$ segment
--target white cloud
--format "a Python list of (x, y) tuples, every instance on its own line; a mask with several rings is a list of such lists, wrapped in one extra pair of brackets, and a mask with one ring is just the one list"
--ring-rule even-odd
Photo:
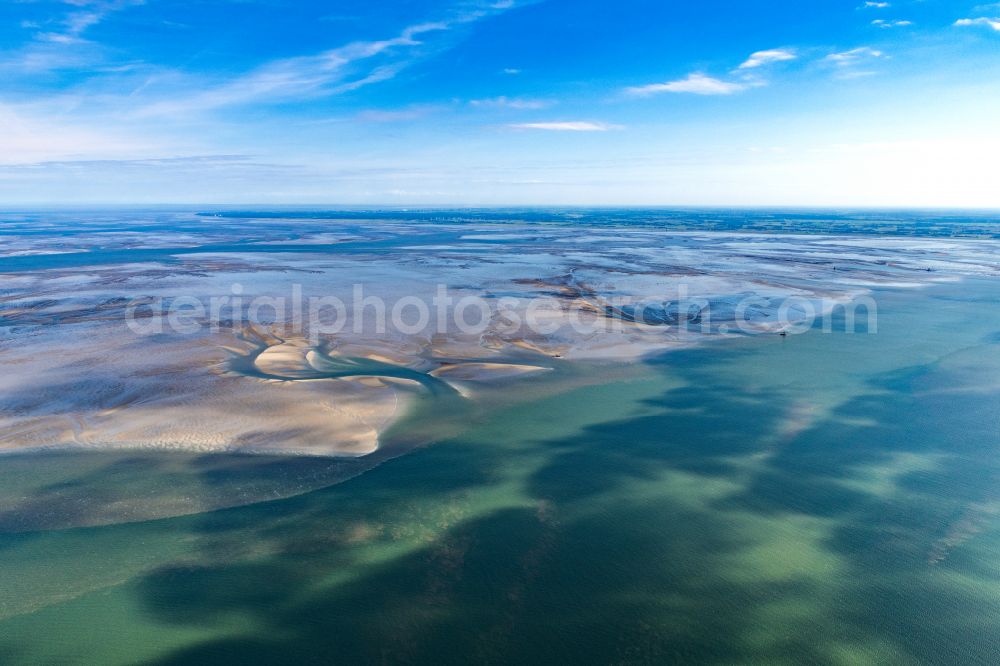
[(872, 24), (881, 28), (888, 29), (898, 27), (905, 27), (914, 25), (910, 20), (887, 20), (877, 19), (872, 21)]
[(610, 124), (601, 122), (579, 121), (560, 121), (558, 122), (545, 122), (523, 123), (509, 125), (509, 127), (516, 129), (546, 130), (551, 131), (596, 132), (600, 132), (623, 128), (619, 125)]
[(882, 51), (865, 46), (838, 53), (829, 54), (824, 58), (824, 62), (835, 67), (835, 78), (842, 79), (855, 79), (875, 75), (876, 71), (867, 68), (877, 60), (886, 56)]
[(772, 49), (755, 52), (748, 59), (739, 66), (739, 69), (746, 69), (757, 68), (771, 63), (794, 60), (798, 57), (795, 52), (789, 49)]
[(826, 56), (825, 60), (842, 67), (847, 67), (855, 65), (868, 59), (874, 59), (884, 57), (885, 54), (881, 51), (866, 46), (849, 50), (844, 52), (834, 53)]
[(700, 73), (692, 73), (687, 78), (668, 82), (626, 88), (626, 92), (633, 95), (644, 96), (666, 92), (673, 93), (686, 93), (702, 95), (729, 95), (745, 90), (748, 84), (720, 80)]
[(876, 71), (861, 69), (846, 69), (836, 73), (835, 78), (842, 80), (850, 80), (864, 78), (873, 76), (877, 74)]
[(512, 75), (516, 75), (521, 73), (521, 70), (516, 68), (505, 68), (503, 71), (504, 74)]
[[(78, 38), (89, 28), (99, 23), (112, 13), (134, 6), (145, 4), (145, 0), (65, 0), (67, 3), (80, 9), (70, 12), (63, 21), (64, 32), (60, 34), (64, 37), (63, 41), (67, 43)], [(45, 33), (42, 37), (52, 41), (60, 41), (53, 39), (53, 33)]]
[(32, 40), (15, 49), (0, 49), (0, 77), (8, 75), (20, 76), (65, 69), (85, 70), (90, 73), (97, 73), (109, 52), (104, 46), (86, 38), (85, 33), (92, 27), (105, 20), (112, 14), (130, 7), (144, 4), (146, 0), (63, 0), (61, 4), (71, 6), (69, 10), (60, 17), (47, 21), (25, 21), (20, 24), (22, 28), (32, 31)]
[(373, 109), (361, 111), (355, 116), (355, 120), (362, 122), (385, 123), (409, 121), (419, 119), (426, 116), (439, 108), (431, 105), (416, 105), (407, 108), (386, 110), (378, 109)]
[[(314, 55), (289, 58), (273, 61), (230, 82), (216, 87), (201, 86), (204, 90), (187, 95), (175, 94), (169, 99), (148, 105), (141, 109), (138, 115), (149, 116), (205, 111), (227, 106), (263, 101), (268, 102), (339, 94), (393, 78), (419, 55), (412, 50), (423, 45), (422, 37), (432, 33), (447, 32), (462, 24), (470, 23), (486, 16), (485, 12), (477, 11), (447, 21), (423, 23), (407, 27), (395, 37), (381, 40), (355, 42)], [(366, 73), (359, 75), (354, 72), (359, 63), (377, 58), (390, 59), (388, 63), (373, 65)]]
[(862, 5), (866, 8), (875, 8), (882, 9), (887, 8), (891, 6), (889, 2), (868, 0)]
[(5, 129), (0, 135), (0, 164), (77, 158), (82, 155), (108, 157), (130, 156), (142, 151), (160, 146), (146, 138), (140, 139), (97, 123), (90, 125), (77, 121), (68, 122), (61, 117), (42, 113), (37, 107), (24, 107), (18, 108), (0, 103), (0, 125)]
[(955, 22), (954, 26), (971, 26), (984, 25), (996, 31), (1000, 31), (1000, 18), (990, 18), (982, 17), (973, 19), (969, 18), (961, 19)]
[(552, 105), (552, 103), (546, 100), (515, 98), (509, 98), (505, 96), (501, 96), (495, 98), (470, 100), (469, 104), (474, 107), (493, 108), (504, 108), (520, 110), (542, 109)]
[(85, 43), (87, 41), (73, 34), (54, 32), (41, 32), (34, 35), (35, 39), (41, 42), (45, 42), (64, 45)]

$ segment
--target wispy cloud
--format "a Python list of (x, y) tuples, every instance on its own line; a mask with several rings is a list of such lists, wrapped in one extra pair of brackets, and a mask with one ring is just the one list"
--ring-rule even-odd
[(417, 38), (430, 33), (445, 31), (451, 27), (443, 22), (415, 24), (406, 28), (397, 36), (382, 40), (356, 42), (315, 55), (276, 60), (226, 84), (182, 98), (152, 104), (141, 110), (140, 115), (167, 115), (181, 112), (204, 111), (226, 106), (257, 101), (273, 102), (293, 98), (345, 92), (392, 78), (408, 63), (403, 59), (375, 66), (362, 75), (350, 78), (352, 64), (371, 59), (394, 50), (420, 46), (422, 42)]
[(701, 95), (730, 95), (746, 90), (749, 84), (722, 80), (699, 73), (692, 73), (685, 78), (673, 81), (626, 88), (626, 93), (639, 96), (645, 96), (663, 93), (685, 93)]
[(757, 70), (775, 63), (791, 61), (797, 59), (798, 55), (794, 49), (786, 48), (777, 48), (757, 51), (752, 54), (731, 72), (737, 80), (720, 79), (701, 72), (695, 72), (682, 79), (625, 88), (626, 94), (637, 96), (648, 96), (663, 93), (682, 93), (709, 96), (722, 96), (735, 94), (756, 87), (767, 86), (767, 81), (758, 75)]
[(518, 110), (528, 110), (545, 108), (552, 106), (552, 102), (547, 100), (516, 98), (509, 98), (505, 96), (500, 96), (495, 98), (470, 100), (469, 104), (474, 107), (491, 108), (502, 108)]
[(512, 124), (508, 126), (514, 129), (537, 130), (583, 132), (603, 132), (618, 129), (622, 129), (622, 126), (600, 122), (582, 121), (557, 121), (555, 122), (541, 122)]
[(864, 8), (874, 8), (883, 9), (891, 6), (890, 2), (880, 1), (867, 0), (863, 5)]
[[(64, 10), (56, 17), (48, 20), (22, 21), (20, 27), (32, 31), (31, 39), (19, 48), (8, 50), (0, 48), (0, 75), (14, 76), (33, 75), (61, 70), (77, 70), (95, 73), (104, 73), (100, 68), (109, 50), (88, 38), (85, 33), (91, 28), (107, 19), (110, 15), (127, 8), (145, 4), (145, 0), (63, 0), (60, 7)], [(72, 8), (66, 11), (64, 5), (68, 5)]]
[(21, 163), (0, 164), (2, 168), (13, 170), (22, 169), (55, 168), (110, 167), (144, 168), (185, 167), (194, 165), (227, 167), (234, 164), (242, 164), (254, 166), (266, 166), (275, 168), (283, 165), (264, 163), (254, 160), (253, 156), (233, 154), (204, 155), (157, 157), (130, 159), (95, 159), (55, 160)]
[(60, 116), (52, 116), (35, 107), (15, 107), (0, 103), (0, 125), (5, 129), (0, 134), (0, 164), (15, 162), (35, 162), (68, 159), (84, 155), (98, 155), (104, 157), (130, 155), (161, 147), (148, 138), (131, 135), (119, 129), (98, 123), (88, 124), (76, 118), (69, 120)]
[(756, 68), (773, 63), (793, 60), (797, 58), (797, 54), (791, 49), (770, 49), (756, 52), (750, 55), (748, 59), (737, 68), (743, 70)]
[(313, 55), (275, 60), (226, 83), (188, 94), (175, 94), (169, 99), (148, 104), (139, 111), (139, 115), (149, 116), (208, 111), (222, 107), (261, 102), (268, 103), (334, 95), (352, 91), (371, 84), (391, 79), (423, 56), (441, 46), (430, 43), (430, 39), (514, 7), (514, 2), (489, 4), (486, 8), (465, 11), (444, 20), (417, 24), (407, 27), (396, 36), (381, 40), (357, 41)]
[(66, 15), (62, 23), (63, 30), (59, 32), (40, 33), (37, 38), (47, 41), (62, 43), (69, 43), (82, 41), (81, 35), (88, 29), (103, 21), (108, 15), (132, 6), (145, 4), (145, 0), (63, 0), (68, 4), (78, 8)]
[(864, 67), (878, 60), (885, 57), (885, 53), (871, 47), (865, 46), (846, 51), (830, 54), (824, 58), (824, 62), (836, 67), (836, 78), (845, 79), (854, 79), (873, 75), (876, 71)]
[(877, 19), (870, 22), (875, 26), (885, 29), (889, 29), (899, 27), (907, 27), (913, 25), (912, 21), (906, 20), (887, 20)]
[(1000, 18), (993, 18), (981, 17), (979, 18), (966, 18), (956, 21), (954, 25), (962, 27), (973, 26), (986, 26), (996, 31), (1000, 31)]
[(360, 111), (355, 117), (355, 120), (362, 122), (383, 123), (402, 122), (416, 120), (426, 116), (441, 108), (433, 105), (417, 105), (406, 108), (384, 110), (382, 109), (372, 109)]
[(842, 67), (846, 67), (854, 65), (869, 59), (882, 58), (885, 54), (881, 51), (865, 46), (842, 52), (834, 53), (827, 56), (824, 60), (835, 64)]

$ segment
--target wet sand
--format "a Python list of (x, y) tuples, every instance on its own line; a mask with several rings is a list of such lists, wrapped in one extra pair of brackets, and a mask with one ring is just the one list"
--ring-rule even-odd
[[(851, 236), (659, 231), (641, 227), (579, 233), (569, 226), (490, 225), (277, 221), (253, 227), (261, 236), (237, 241), (223, 229), (191, 230), (180, 217), (176, 227), (143, 234), (77, 236), (76, 247), (51, 247), (45, 235), (18, 235), (18, 226), (7, 222), (0, 262), (0, 359), (6, 372), (0, 382), (0, 449), (11, 451), (41, 448), (124, 448), (362, 457), (378, 449), (381, 435), (416, 406), (418, 398), (455, 395), (473, 402), (486, 386), (504, 387), (535, 382), (554, 361), (607, 364), (631, 363), (668, 350), (694, 347), (737, 334), (774, 335), (795, 326), (797, 313), (780, 320), (781, 303), (790, 296), (822, 315), (877, 288), (917, 288), (967, 277), (998, 275), (1000, 243), (993, 240), (870, 238)], [(288, 312), (257, 322), (225, 322), (215, 331), (206, 320), (195, 334), (135, 335), (123, 322), (129, 305), (185, 296), (204, 300), (231, 293), (234, 282), (246, 304), (256, 296), (286, 297), (296, 285), (307, 295), (334, 295), (349, 303), (356, 284), (390, 304), (408, 296), (430, 304), (442, 284), (458, 298), (471, 296), (508, 303), (472, 334), (452, 322), (414, 332), (376, 331), (374, 311), (366, 310), (335, 334), (306, 337)], [(510, 322), (530, 319), (537, 325), (512, 329)], [(694, 310), (681, 310), (684, 299), (701, 304)], [(740, 303), (750, 299), (755, 306), (740, 313)], [(544, 306), (530, 311), (536, 299), (545, 299)]]

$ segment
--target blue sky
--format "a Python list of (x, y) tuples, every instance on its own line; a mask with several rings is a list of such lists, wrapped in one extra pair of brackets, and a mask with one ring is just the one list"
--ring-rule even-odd
[(227, 203), (929, 206), (999, 207), (1000, 121), (1000, 5), (957, 0), (748, 0), (680, 2), (631, 0), (414, 0), (299, 2), (276, 0), (11, 0), (0, 4), (0, 203)]

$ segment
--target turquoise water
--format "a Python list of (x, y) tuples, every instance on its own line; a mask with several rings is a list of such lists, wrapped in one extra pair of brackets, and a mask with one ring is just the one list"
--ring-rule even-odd
[[(418, 433), (440, 440), (366, 470), (329, 472), (331, 462), (151, 454), (130, 463), (128, 454), (33, 454), (0, 459), (0, 527), (0, 662), (15, 664), (90, 663), (536, 663), (998, 663), (1000, 654), (1000, 324), (995, 281), (967, 281), (924, 289), (879, 292), (879, 334), (822, 333), (723, 340), (630, 366), (568, 368), (521, 394), (463, 414), (420, 408), (388, 437), (387, 448)], [(195, 495), (209, 508), (224, 494), (239, 491), (283, 495), (272, 501), (157, 520), (67, 528), (44, 520), (73, 508), (77, 524), (86, 524), (92, 495), (119, 501), (143, 492), (151, 503)], [(291, 479), (302, 479), (304, 493), (288, 497)], [(325, 472), (343, 482), (321, 488)]]

